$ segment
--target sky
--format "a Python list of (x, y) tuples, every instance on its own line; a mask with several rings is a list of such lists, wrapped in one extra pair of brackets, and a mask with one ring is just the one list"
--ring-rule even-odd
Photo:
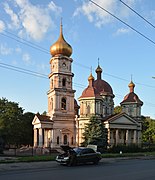
[[(119, 18), (119, 20), (115, 18), (93, 3), (88, 0), (46, 0), (42, 1), (34, 0), (1, 0), (0, 7), (0, 94), (0, 98), (5, 98), (11, 101), (19, 103), (19, 106), (23, 108), (25, 112), (42, 113), (47, 110), (47, 92), (49, 89), (49, 82), (48, 75), (50, 72), (50, 66), (49, 62), (51, 57), (50, 52), (50, 46), (59, 38), (60, 22), (62, 17), (63, 29), (63, 33), (66, 41), (72, 46), (73, 52), (72, 56), (73, 61), (72, 66), (72, 70), (74, 74), (73, 83), (73, 89), (76, 90), (75, 96), (76, 100), (81, 95), (83, 90), (88, 86), (88, 78), (92, 69), (92, 73), (95, 79), (96, 77), (95, 69), (98, 67), (98, 57), (99, 63), (103, 71), (102, 78), (110, 84), (115, 95), (114, 102), (116, 107), (118, 104), (119, 106), (125, 95), (129, 93), (128, 83), (132, 80), (135, 84), (135, 92), (143, 102), (142, 111), (142, 115), (155, 119), (155, 79), (151, 78), (155, 75), (155, 32), (155, 15), (155, 0), (121, 0), (124, 2), (152, 24), (152, 26), (128, 8), (119, 0), (94, 0), (94, 2), (115, 16)], [(37, 75), (32, 72), (37, 72)]]

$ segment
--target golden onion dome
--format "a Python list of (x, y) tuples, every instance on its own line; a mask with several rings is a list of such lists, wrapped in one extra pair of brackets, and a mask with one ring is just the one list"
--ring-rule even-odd
[(129, 88), (132, 87), (133, 87), (134, 89), (135, 85), (132, 81), (132, 79), (128, 86)]
[(98, 72), (102, 72), (102, 68), (98, 65), (97, 69), (96, 70), (96, 74)]
[(72, 48), (65, 40), (63, 36), (62, 28), (62, 24), (61, 22), (60, 29), (60, 35), (58, 39), (50, 48), (50, 52), (52, 56), (59, 55), (61, 54), (62, 55), (70, 57), (72, 53)]
[(93, 80), (94, 80), (94, 78), (92, 74), (92, 72), (88, 78), (88, 81)]

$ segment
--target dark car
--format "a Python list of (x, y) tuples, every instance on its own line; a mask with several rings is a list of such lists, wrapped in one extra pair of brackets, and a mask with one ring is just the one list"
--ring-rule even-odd
[(80, 147), (72, 148), (68, 146), (61, 146), (64, 152), (64, 153), (61, 154), (56, 157), (56, 161), (61, 164), (64, 164), (70, 166), (78, 164), (91, 162), (95, 164), (99, 164), (98, 163), (101, 159), (101, 153), (99, 152), (94, 151), (92, 148)]

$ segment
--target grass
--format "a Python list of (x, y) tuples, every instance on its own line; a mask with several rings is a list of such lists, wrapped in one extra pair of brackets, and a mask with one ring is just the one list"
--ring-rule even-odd
[(43, 161), (54, 161), (56, 157), (57, 156), (52, 155), (50, 156), (34, 156), (24, 157), (20, 157), (19, 156), (18, 161), (23, 162), (30, 162)]
[(125, 157), (131, 157), (146, 156), (155, 156), (155, 152), (139, 152), (137, 153), (121, 153), (123, 154), (117, 153), (112, 153), (102, 154), (102, 158), (110, 158)]
[(52, 155), (48, 156), (30, 156), (18, 157), (11, 159), (13, 158), (6, 158), (2, 160), (0, 160), (0, 163), (8, 163), (23, 162), (33, 162), (48, 161), (54, 161), (56, 157), (55, 155)]

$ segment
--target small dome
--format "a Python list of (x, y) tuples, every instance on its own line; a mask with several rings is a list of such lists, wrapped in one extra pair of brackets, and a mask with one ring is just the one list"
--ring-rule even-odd
[(101, 72), (102, 74), (102, 69), (98, 64), (97, 70), (96, 68), (96, 73)]
[(143, 105), (143, 102), (138, 98), (140, 97), (136, 96), (138, 95), (133, 92), (131, 92), (129, 93), (125, 96), (123, 100), (120, 104), (129, 103), (137, 103), (141, 105)]
[(70, 57), (72, 53), (72, 48), (65, 40), (63, 36), (62, 28), (62, 24), (61, 23), (60, 30), (60, 35), (58, 39), (50, 48), (50, 52), (52, 56), (59, 55), (61, 54), (62, 55)]
[(88, 81), (93, 80), (94, 80), (94, 77), (92, 76), (92, 72), (88, 78)]
[(135, 85), (132, 81), (132, 79), (128, 86), (130, 91), (124, 98), (122, 102), (119, 104), (128, 103), (137, 103), (141, 105), (143, 105), (143, 102), (139, 99), (138, 95), (134, 93), (134, 89)]
[(134, 88), (135, 86), (135, 84), (131, 81), (128, 86), (129, 88), (132, 87)]

